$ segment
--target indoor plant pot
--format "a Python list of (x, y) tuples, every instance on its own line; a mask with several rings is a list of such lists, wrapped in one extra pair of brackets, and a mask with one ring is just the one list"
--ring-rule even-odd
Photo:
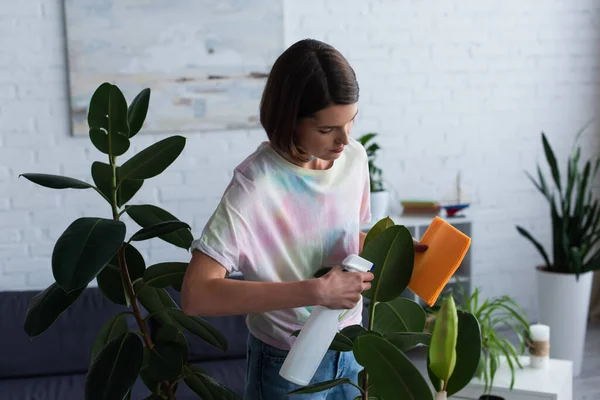
[(370, 200), (372, 220), (377, 221), (386, 217), (388, 212), (390, 194), (383, 185), (382, 170), (375, 165), (375, 161), (380, 147), (377, 143), (371, 142), (377, 134), (375, 133), (367, 133), (359, 138), (359, 141), (365, 149), (368, 157), (368, 162), (370, 186)]
[(573, 360), (573, 376), (580, 375), (587, 325), (587, 312), (590, 296), (593, 272), (589, 271), (579, 275), (579, 279), (576, 278), (575, 274), (547, 271), (542, 265), (536, 269), (538, 288), (538, 314), (540, 322), (550, 327), (550, 358)]
[(385, 190), (379, 190), (381, 191), (371, 192), (370, 197), (371, 210), (372, 216), (372, 220), (378, 221), (386, 217), (387, 215), (389, 205), (390, 193)]
[[(587, 324), (592, 278), (592, 271), (600, 269), (600, 251), (598, 247), (600, 236), (600, 203), (594, 195), (592, 188), (600, 163), (600, 159), (586, 161), (583, 168), (579, 168), (581, 148), (577, 147), (568, 158), (567, 169), (563, 180), (553, 150), (542, 132), (542, 141), (552, 180), (546, 180), (539, 166), (537, 170), (538, 180), (529, 175), (534, 185), (543, 195), (549, 203), (551, 213), (552, 241), (551, 253), (547, 252), (542, 244), (521, 226), (517, 226), (517, 230), (534, 245), (544, 260), (544, 264), (537, 267), (539, 323), (548, 325), (550, 329), (550, 357), (569, 360), (573, 361), (573, 376), (578, 376), (581, 370), (582, 356)], [(582, 133), (583, 128), (575, 139)]]

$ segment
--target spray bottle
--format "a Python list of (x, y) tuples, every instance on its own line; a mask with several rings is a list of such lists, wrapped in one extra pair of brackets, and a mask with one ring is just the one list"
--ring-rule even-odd
[[(332, 342), (338, 330), (339, 316), (344, 310), (336, 310), (321, 306), (315, 307), (291, 348), (280, 370), (280, 375), (287, 380), (302, 386), (308, 385), (313, 377), (324, 356)], [(372, 269), (373, 264), (357, 255), (352, 254), (345, 258), (342, 264), (346, 271), (357, 272), (367, 272)]]

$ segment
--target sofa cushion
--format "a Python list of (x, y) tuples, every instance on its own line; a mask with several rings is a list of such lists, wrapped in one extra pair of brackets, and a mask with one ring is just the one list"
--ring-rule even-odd
[[(0, 390), (2, 400), (59, 400), (84, 399), (86, 374), (75, 374), (73, 375), (60, 375), (0, 380)], [(142, 380), (138, 378), (132, 389), (132, 400), (144, 399), (151, 393), (144, 384)]]
[[(24, 330), (24, 322), (29, 303), (32, 297), (40, 291), (14, 291), (0, 292), (0, 330), (1, 334), (0, 347), (0, 378), (55, 374), (85, 373), (88, 369), (90, 353), (93, 343), (102, 325), (116, 314), (128, 309), (111, 302), (104, 297), (97, 287), (89, 287), (81, 295), (46, 331), (30, 340)], [(129, 321), (132, 327), (136, 325), (132, 317)]]

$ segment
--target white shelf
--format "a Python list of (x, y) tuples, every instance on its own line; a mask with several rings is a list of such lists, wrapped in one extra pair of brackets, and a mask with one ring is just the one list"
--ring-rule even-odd
[[(396, 225), (403, 225), (409, 230), (414, 238), (418, 240), (421, 238), (435, 217), (435, 215), (428, 216), (418, 215), (389, 215)], [(472, 251), (470, 247), (461, 264), (444, 289), (444, 291), (450, 288), (454, 288), (458, 289), (458, 281), (462, 284), (465, 289), (467, 297), (472, 293), (472, 285), (473, 269), (471, 263), (472, 258), (471, 253)], [(472, 223), (468, 216), (450, 217), (440, 215), (438, 216), (468, 236), (472, 238)], [(403, 296), (408, 297), (418, 302), (423, 305), (426, 303), (407, 288)], [(367, 232), (379, 221), (374, 221), (361, 227), (362, 232)]]

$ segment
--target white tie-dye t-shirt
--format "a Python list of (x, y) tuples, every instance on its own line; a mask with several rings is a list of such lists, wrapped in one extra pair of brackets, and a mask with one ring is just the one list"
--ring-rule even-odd
[[(310, 279), (319, 268), (339, 265), (346, 256), (359, 253), (359, 225), (370, 221), (369, 180), (367, 155), (364, 147), (353, 138), (330, 169), (324, 170), (311, 170), (294, 165), (283, 158), (265, 141), (234, 170), (233, 178), (226, 190), (219, 205), (205, 227), (201, 236), (193, 242), (192, 247), (205, 253), (223, 265), (229, 273), (241, 272), (248, 281), (285, 282)], [(248, 315), (247, 322), (250, 332), (263, 342), (282, 349), (289, 349), (295, 338), (292, 333), (303, 326), (313, 307), (296, 308)], [(339, 328), (354, 324), (360, 324), (362, 320), (362, 299), (352, 310), (344, 312), (340, 321)]]

